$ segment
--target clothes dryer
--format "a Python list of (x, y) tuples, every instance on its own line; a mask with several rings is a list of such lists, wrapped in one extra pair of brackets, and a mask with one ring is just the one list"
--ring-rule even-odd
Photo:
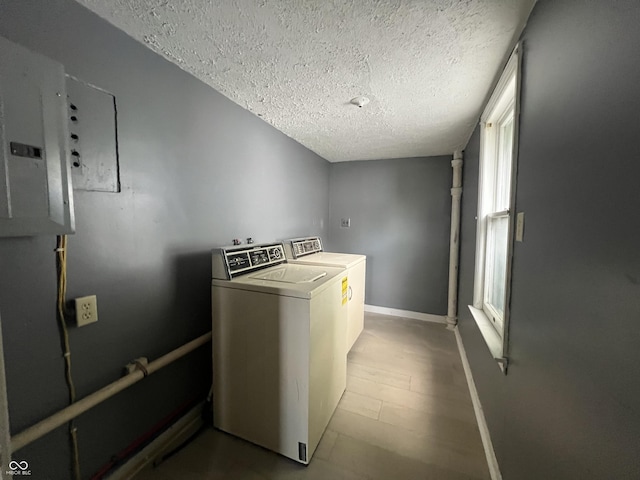
[(306, 464), (311, 458), (346, 386), (346, 340), (347, 308), (342, 299), (343, 286), (347, 281), (345, 268), (286, 264), (283, 244), (270, 244), (227, 247), (214, 250), (212, 255), (213, 389), (214, 427)]
[(366, 255), (325, 252), (319, 236), (292, 239), (284, 241), (285, 253), (288, 263), (293, 264), (319, 265), (346, 268), (348, 277), (346, 293), (344, 301), (348, 303), (347, 336), (347, 351), (349, 351), (363, 330), (364, 320), (365, 285), (366, 275)]

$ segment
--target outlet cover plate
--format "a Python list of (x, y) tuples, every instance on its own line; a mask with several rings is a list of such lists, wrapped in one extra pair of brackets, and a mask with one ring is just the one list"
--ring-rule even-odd
[(75, 299), (76, 313), (76, 322), (79, 327), (87, 325), (98, 321), (97, 298), (94, 294), (90, 296), (80, 297)]

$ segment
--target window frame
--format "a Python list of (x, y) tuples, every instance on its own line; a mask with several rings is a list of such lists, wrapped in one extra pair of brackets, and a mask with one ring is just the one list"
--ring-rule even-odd
[[(514, 239), (516, 185), (520, 110), (521, 70), (521, 45), (519, 42), (514, 49), (504, 69), (482, 114), (480, 124), (480, 149), (477, 222), (476, 231), (476, 259), (475, 263), (473, 304), (469, 308), (491, 353), (503, 372), (507, 372), (509, 335), (511, 280)], [(501, 321), (495, 322), (495, 313), (485, 305), (487, 262), (487, 237), (489, 233), (489, 217), (494, 218), (508, 218), (504, 294), (504, 311)], [(491, 130), (495, 126), (500, 127), (512, 116), (513, 126), (511, 153), (511, 163), (508, 168), (509, 176), (506, 180), (510, 188), (508, 196), (508, 205), (497, 205), (498, 210), (487, 210), (487, 204), (493, 205), (497, 203), (495, 199), (498, 168), (498, 158), (496, 153), (500, 148), (498, 129)], [(494, 178), (488, 179), (488, 172)]]

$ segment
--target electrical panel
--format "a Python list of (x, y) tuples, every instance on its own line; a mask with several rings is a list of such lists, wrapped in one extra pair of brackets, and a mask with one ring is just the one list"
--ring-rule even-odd
[(68, 123), (69, 111), (67, 99), (64, 67), (59, 63), (0, 37), (0, 236), (23, 236), (45, 234), (72, 234), (75, 228), (71, 180)]

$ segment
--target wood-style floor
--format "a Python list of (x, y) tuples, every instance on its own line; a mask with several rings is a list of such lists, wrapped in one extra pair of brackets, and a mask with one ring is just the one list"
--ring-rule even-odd
[(277, 480), (281, 479), (350, 480), (368, 479), (381, 480), (429, 479), (440, 480), (490, 480), (483, 448), (454, 335), (442, 325), (395, 317), (368, 313), (365, 318), (365, 329), (349, 354), (347, 388), (309, 465), (305, 466), (234, 437), (212, 429), (206, 430), (184, 449), (157, 467), (140, 473), (135, 480), (201, 480), (208, 479)]

